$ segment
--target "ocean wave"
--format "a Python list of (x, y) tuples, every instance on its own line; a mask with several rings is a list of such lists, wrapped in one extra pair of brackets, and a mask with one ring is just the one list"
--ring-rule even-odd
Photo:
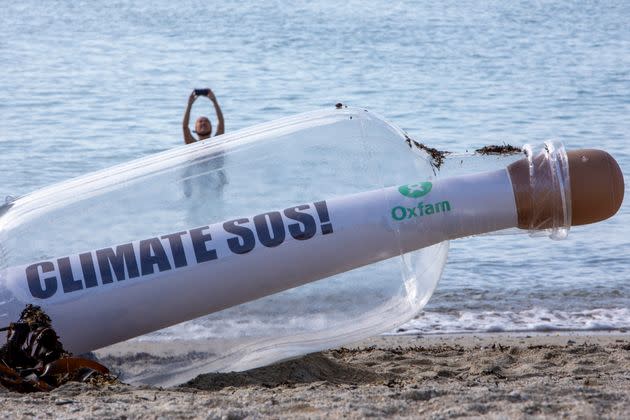
[[(603, 308), (572, 311), (554, 310), (536, 307), (516, 312), (510, 311), (455, 311), (443, 312), (423, 311), (417, 317), (385, 335), (485, 333), (510, 332), (594, 331), (609, 331), (630, 330), (630, 308)], [(297, 325), (292, 325), (294, 321), (275, 316), (255, 317), (246, 320), (223, 319), (219, 322), (207, 322), (203, 320), (193, 320), (134, 339), (141, 341), (166, 341), (177, 340), (252, 339), (261, 338), (267, 335), (286, 334), (297, 329)], [(314, 325), (304, 325), (305, 319), (299, 319), (300, 325), (306, 331), (310, 327), (314, 329), (326, 329), (325, 320), (312, 316), (309, 320)]]
[(630, 328), (630, 310), (626, 308), (601, 308), (575, 311), (565, 310), (553, 310), (538, 307), (515, 312), (509, 311), (459, 311), (446, 313), (423, 311), (415, 318), (389, 334), (427, 334), (501, 332), (538, 332), (561, 331), (625, 330)]

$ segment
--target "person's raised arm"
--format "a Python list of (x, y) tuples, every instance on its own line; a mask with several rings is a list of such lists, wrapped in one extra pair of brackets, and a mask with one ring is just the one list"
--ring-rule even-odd
[(215, 108), (215, 111), (217, 116), (218, 122), (216, 131), (215, 136), (224, 134), (225, 130), (224, 123), (224, 119), (221, 108), (220, 107), (216, 98), (213, 92), (209, 89), (208, 97), (212, 101)]
[(193, 104), (197, 98), (197, 96), (193, 90), (190, 96), (188, 102), (186, 110), (184, 115), (183, 122), (183, 130), (184, 140), (186, 144), (188, 144), (196, 142), (196, 139), (193, 137), (189, 127), (190, 117), (190, 112)]

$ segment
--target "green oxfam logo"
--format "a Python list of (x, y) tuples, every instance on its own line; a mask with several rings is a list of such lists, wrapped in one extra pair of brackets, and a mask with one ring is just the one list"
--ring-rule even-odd
[(424, 196), (430, 192), (432, 188), (432, 182), (419, 182), (421, 183), (409, 184), (398, 187), (398, 191), (403, 195), (412, 198), (416, 198)]

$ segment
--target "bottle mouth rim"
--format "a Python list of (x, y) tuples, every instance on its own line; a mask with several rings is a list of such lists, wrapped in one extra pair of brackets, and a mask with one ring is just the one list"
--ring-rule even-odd
[(567, 153), (562, 143), (558, 141), (551, 140), (545, 142), (541, 147), (537, 148), (529, 144), (523, 146), (525, 158), (512, 164), (508, 168), (513, 185), (518, 215), (518, 227), (529, 231), (530, 236), (546, 236), (557, 240), (567, 238), (572, 222), (572, 215), (571, 186)]

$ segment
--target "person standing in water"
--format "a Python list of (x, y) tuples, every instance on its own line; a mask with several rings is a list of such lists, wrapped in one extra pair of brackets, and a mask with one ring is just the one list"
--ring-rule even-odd
[(222, 111), (214, 94), (211, 89), (195, 89), (191, 94), (189, 98), (183, 121), (183, 128), (184, 140), (186, 144), (193, 143), (197, 141), (204, 140), (211, 137), (212, 133), (212, 125), (209, 119), (204, 116), (198, 118), (195, 123), (195, 128), (194, 132), (198, 135), (198, 140), (192, 135), (189, 127), (190, 117), (190, 113), (193, 103), (201, 96), (206, 96), (211, 100), (214, 106), (218, 121), (217, 129), (214, 135), (216, 136), (224, 134), (224, 120)]
[[(220, 197), (224, 186), (229, 182), (223, 169), (224, 163), (224, 157), (222, 152), (218, 151), (208, 155), (194, 159), (186, 169), (184, 175), (184, 195), (189, 198), (196, 193), (193, 192), (197, 189), (199, 196), (207, 197), (210, 194), (214, 193), (216, 198)], [(214, 94), (211, 89), (195, 89), (190, 95), (183, 120), (183, 131), (185, 144), (189, 144), (208, 139), (212, 136), (212, 125), (209, 119), (204, 116), (197, 118), (194, 131), (197, 135), (198, 139), (193, 136), (189, 128), (190, 114), (192, 106), (199, 96), (203, 96), (208, 97), (213, 103), (218, 121), (217, 128), (214, 136), (216, 136), (224, 134), (224, 120), (222, 111)]]

